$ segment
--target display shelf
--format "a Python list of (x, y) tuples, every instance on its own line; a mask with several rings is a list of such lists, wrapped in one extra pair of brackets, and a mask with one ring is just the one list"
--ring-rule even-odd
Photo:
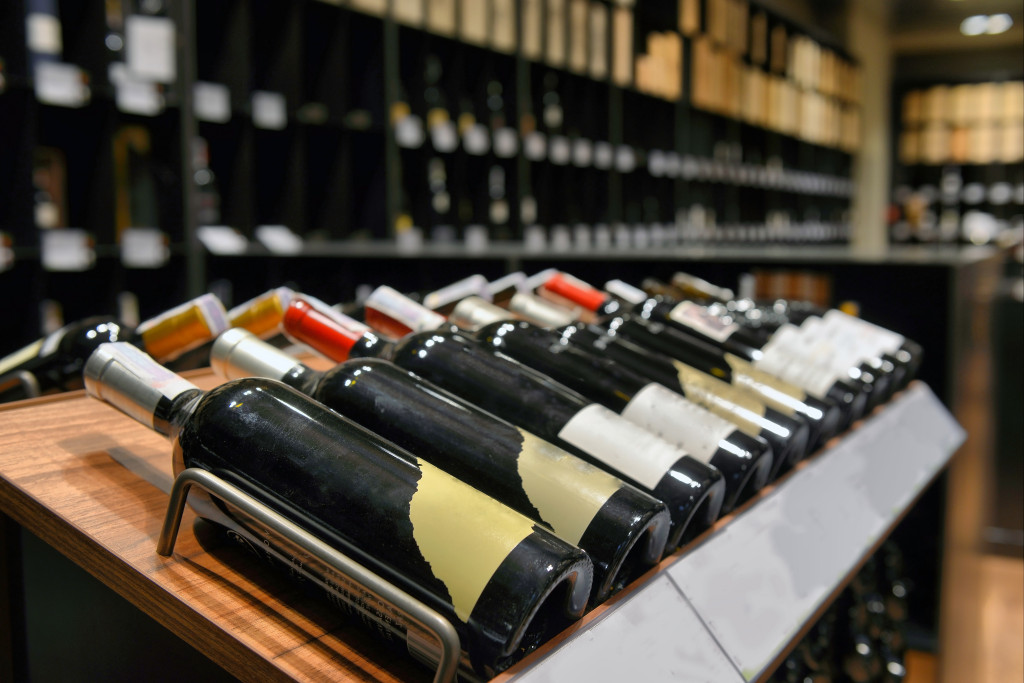
[[(241, 680), (427, 680), (431, 674), (395, 646), (311, 596), (235, 547), (215, 543), (188, 511), (172, 558), (158, 556), (156, 546), (172, 480), (168, 441), (80, 392), (12, 404), (0, 408), (0, 510)], [(717, 614), (717, 632), (692, 630), (709, 613), (700, 584), (708, 578), (707, 556), (735, 559), (736, 547), (765, 526), (775, 535), (788, 533), (813, 554), (822, 535), (831, 536), (829, 559), (783, 589), (806, 591), (792, 607), (771, 612), (771, 632), (787, 635), (774, 644), (758, 639), (754, 650), (731, 649), (733, 657), (747, 657), (745, 667), (766, 667), (865, 553), (882, 538), (951, 455), (961, 435), (958, 428), (927, 387), (918, 383), (769, 489), (586, 618), (507, 678), (530, 680), (565, 680), (563, 668), (579, 658), (603, 662), (602, 679), (617, 666), (665, 663), (682, 648), (692, 650), (700, 661), (716, 661), (741, 680), (732, 662), (711, 645), (726, 642), (746, 619), (742, 601)], [(789, 552), (742, 563), (761, 569), (760, 578), (787, 576), (786, 560), (802, 556), (792, 545)], [(610, 655), (638, 637), (647, 643), (640, 658), (634, 650), (609, 663)], [(789, 504), (814, 507), (804, 527), (793, 524)], [(641, 614), (652, 621), (620, 638), (615, 634)], [(219, 381), (207, 372), (189, 377), (202, 388), (214, 387)], [(695, 635), (688, 645), (680, 630), (665, 630), (673, 620)], [(680, 608), (666, 611), (665, 599)], [(861, 509), (865, 494), (874, 502)], [(722, 591), (720, 582), (705, 598)], [(591, 643), (599, 643), (600, 661)]]
[(917, 383), (757, 498), (743, 510), (667, 560), (641, 580), (571, 629), (571, 633), (496, 680), (517, 682), (558, 681), (581, 677), (589, 680), (666, 679), (733, 681), (764, 680), (888, 535), (965, 439), (964, 432), (925, 384)]

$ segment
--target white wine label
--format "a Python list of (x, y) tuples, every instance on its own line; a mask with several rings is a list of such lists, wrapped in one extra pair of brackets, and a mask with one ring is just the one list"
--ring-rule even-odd
[(697, 404), (658, 384), (652, 383), (643, 388), (629, 402), (621, 415), (631, 422), (684, 449), (694, 457), (707, 464), (719, 448), (719, 443), (737, 429), (736, 425), (714, 414)]
[(156, 429), (155, 413), (162, 400), (172, 400), (187, 391), (198, 389), (195, 385), (167, 369), (136, 347), (126, 342), (102, 343), (87, 362), (84, 372), (86, 388), (89, 394), (107, 402), (150, 428)]
[(731, 423), (748, 435), (757, 436), (761, 431), (761, 425), (765, 412), (765, 405), (756, 399), (722, 381), (677, 360), (672, 360), (678, 379), (686, 397), (690, 400)]
[(0, 359), (0, 376), (4, 375), (20, 365), (37, 356), (41, 355), (41, 350), (44, 344), (45, 339), (40, 339)]
[(419, 464), (422, 474), (410, 503), (410, 520), (413, 526), (413, 536), (423, 556), (430, 565), (432, 573), (447, 586), (457, 616), (466, 622), (480, 596), (495, 572), (510, 553), (533, 532), (534, 522), (420, 459)]
[(563, 426), (558, 435), (562, 439), (651, 490), (659, 483), (666, 473), (679, 459), (689, 454), (601, 405), (591, 404), (577, 413)]
[(897, 333), (859, 318), (852, 316), (833, 308), (824, 315), (824, 321), (836, 321), (859, 334), (866, 344), (873, 344), (875, 348), (883, 353), (895, 353), (904, 343), (906, 338)]
[(410, 299), (388, 286), (380, 286), (365, 301), (366, 308), (375, 310), (395, 320), (416, 332), (438, 329), (445, 321), (445, 317), (438, 314)]
[(732, 382), (735, 386), (755, 392), (768, 405), (788, 415), (792, 415), (796, 413), (801, 403), (807, 399), (807, 392), (795, 385), (784, 381), (776, 376), (760, 370), (751, 363), (732, 354), (725, 354), (725, 359), (732, 371)]
[(518, 428), (523, 438), (522, 450), (518, 459), (518, 471), (524, 490), (531, 502), (558, 535), (570, 543), (577, 544), (598, 512), (623, 485), (621, 480), (541, 438)]
[(671, 319), (719, 342), (723, 342), (727, 339), (739, 328), (738, 324), (725, 322), (720, 318), (710, 313), (705, 306), (689, 301), (683, 301), (676, 305), (668, 315)]
[(801, 337), (800, 328), (788, 324), (781, 327), (762, 349), (762, 357), (753, 363), (759, 369), (798, 386), (817, 398), (824, 398), (828, 390), (836, 381), (836, 374), (828, 368), (822, 368), (808, 357), (808, 351)]

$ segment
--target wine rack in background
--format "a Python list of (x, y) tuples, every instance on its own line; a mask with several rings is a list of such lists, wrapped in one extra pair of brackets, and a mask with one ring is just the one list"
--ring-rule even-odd
[[(324, 1), (222, 0), (217, 2), (13, 0), (0, 8), (0, 258), (3, 282), (29, 294), (5, 301), (0, 314), (23, 321), (12, 349), (60, 321), (118, 309), (122, 292), (134, 292), (142, 319), (167, 308), (219, 280), (256, 291), (330, 266), (282, 266), (276, 256), (298, 254), (303, 261), (371, 255), (374, 271), (429, 252), (488, 256), (502, 269), (523, 254), (555, 252), (606, 260), (611, 254), (713, 243), (845, 242), (851, 156), (857, 145), (856, 65), (839, 50), (776, 13), (740, 0), (681, 0), (677, 3), (588, 0), (372, 0)], [(302, 288), (334, 299), (351, 298), (366, 272), (299, 283)], [(193, 64), (174, 49), (175, 33), (195, 50)], [(253, 277), (255, 262), (267, 281)]]
[(1013, 232), (1024, 230), (1024, 80), (1007, 80), (1002, 82), (942, 83), (914, 84), (897, 90), (894, 98), (895, 120), (899, 122), (895, 160), (893, 203), (890, 229), (891, 241), (902, 242), (986, 244), (999, 241)]

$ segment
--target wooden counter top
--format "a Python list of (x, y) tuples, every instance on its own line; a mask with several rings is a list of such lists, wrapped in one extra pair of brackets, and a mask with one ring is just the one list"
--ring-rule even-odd
[[(45, 541), (236, 677), (246, 681), (429, 681), (432, 673), (406, 655), (404, 643), (389, 644), (340, 611), (320, 603), (276, 571), (258, 562), (243, 550), (226, 544), (187, 509), (173, 557), (160, 557), (155, 550), (171, 484), (170, 442), (112, 408), (79, 392), (0, 407), (0, 511)], [(207, 373), (189, 378), (204, 389), (219, 383)]]

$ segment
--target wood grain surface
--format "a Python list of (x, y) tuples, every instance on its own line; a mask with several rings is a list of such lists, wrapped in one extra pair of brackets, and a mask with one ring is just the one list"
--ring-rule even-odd
[[(235, 676), (244, 681), (428, 681), (432, 673), (407, 656), (404, 643), (388, 643), (340, 611), (326, 605), (239, 548), (221, 541), (221, 536), (187, 509), (173, 557), (160, 557), (155, 550), (172, 480), (169, 441), (114, 409), (77, 391), (63, 396), (16, 403), (0, 408), (0, 510), (56, 549)], [(208, 373), (189, 377), (202, 388), (214, 387), (219, 381)]]

